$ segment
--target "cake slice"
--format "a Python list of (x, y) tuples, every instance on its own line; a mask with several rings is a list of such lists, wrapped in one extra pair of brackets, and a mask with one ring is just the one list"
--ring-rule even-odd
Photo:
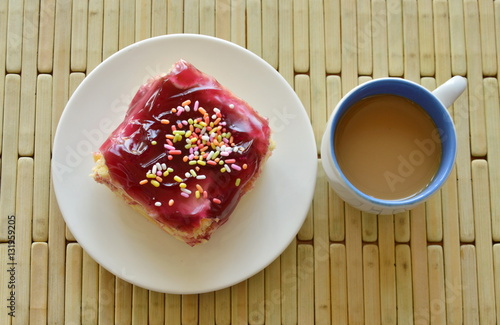
[(117, 127), (94, 155), (95, 165), (91, 174), (96, 181), (105, 185), (141, 214), (168, 233), (192, 246), (207, 241), (213, 232), (227, 221), (242, 196), (251, 189), (272, 149), (271, 130), (267, 119), (258, 114), (248, 103), (236, 96), (212, 77), (200, 71), (184, 60), (177, 61), (167, 74), (152, 79), (140, 88), (132, 100), (123, 122)]

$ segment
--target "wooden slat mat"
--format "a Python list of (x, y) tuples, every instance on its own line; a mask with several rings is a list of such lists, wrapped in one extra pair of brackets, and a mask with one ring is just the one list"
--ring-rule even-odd
[[(500, 1), (486, 0), (260, 0), (5, 0), (0, 2), (0, 167), (0, 324), (385, 324), (500, 324), (500, 116), (498, 72), (500, 68)], [(153, 292), (132, 285), (107, 272), (85, 253), (65, 226), (52, 190), (50, 178), (51, 144), (58, 120), (72, 91), (103, 59), (133, 42), (157, 35), (182, 32), (208, 34), (226, 39), (250, 49), (275, 67), (296, 90), (310, 117), (318, 145), (329, 114), (342, 95), (361, 82), (384, 76), (405, 77), (432, 89), (454, 75), (467, 76), (468, 89), (449, 110), (455, 119), (459, 143), (456, 168), (438, 195), (410, 212), (387, 216), (369, 215), (344, 204), (328, 186), (320, 162), (315, 195), (307, 219), (294, 241), (278, 259), (254, 277), (227, 289), (198, 295), (176, 295)], [(14, 220), (15, 215), (15, 248), (12, 240)]]

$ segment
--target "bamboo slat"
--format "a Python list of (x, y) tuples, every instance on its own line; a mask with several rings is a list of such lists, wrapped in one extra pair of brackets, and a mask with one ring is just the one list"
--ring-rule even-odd
[(99, 0), (91, 0), (88, 4), (88, 28), (87, 33), (88, 37), (87, 42), (87, 55), (86, 74), (90, 73), (102, 60), (103, 44), (103, 28), (104, 10), (104, 6), (103, 1)]
[(363, 275), (364, 297), (364, 324), (369, 325), (377, 325), (381, 324), (380, 303), (380, 285), (379, 280), (380, 276), (379, 265), (379, 257), (377, 245), (368, 244), (363, 246)]
[[(297, 73), (306, 73), (309, 69), (309, 19), (308, 4), (307, 0), (293, 0), (293, 38), (294, 42), (293, 45), (294, 71)], [(328, 44), (329, 38), (327, 34), (325, 37), (325, 44)], [(331, 20), (326, 17), (326, 21), (334, 21), (338, 22), (340, 20)], [(328, 13), (327, 8), (325, 8), (325, 15)], [(327, 54), (327, 61), (329, 56)], [(324, 45), (326, 46), (328, 49), (328, 45)]]
[(20, 73), (22, 64), (21, 57), (23, 41), (23, 13), (24, 1), (20, 1), (8, 0), (7, 40), (5, 44), (9, 45), (6, 48), (6, 69), (7, 73)]
[[(298, 267), (297, 265), (298, 295), (298, 307), (297, 311), (298, 315), (298, 323), (303, 324), (311, 324), (314, 320), (314, 254), (312, 245), (304, 244), (299, 244), (297, 248), (297, 259)], [(339, 291), (330, 291), (333, 293)], [(334, 300), (332, 296), (332, 303)]]
[(200, 0), (200, 33), (211, 36), (215, 36), (215, 0)]
[(277, 49), (279, 44), (278, 39), (278, 29), (279, 25), (278, 18), (278, 10), (279, 0), (261, 0), (262, 4), (262, 29), (268, 31), (262, 34), (262, 55), (263, 59), (267, 61), (270, 65), (276, 69), (278, 68), (278, 53)]
[(71, 71), (76, 72), (84, 72), (87, 68), (87, 41), (88, 31), (88, 1), (82, 0), (73, 0), (72, 8), (71, 27), (71, 47), (70, 51), (71, 63)]
[(23, 33), (22, 34), (23, 48), (21, 61), (22, 63), (21, 97), (20, 106), (19, 143), (19, 155), (24, 156), (32, 156), (34, 148), (34, 135), (35, 107), (35, 96), (37, 73), (37, 61), (36, 57), (38, 43), (39, 3), (35, 1), (27, 1), (24, 7)]
[(8, 240), (7, 233), (7, 218), (11, 215), (15, 215), (16, 187), (17, 164), (18, 152), (17, 148), (18, 136), (19, 103), (20, 99), (20, 79), (19, 75), (13, 74), (8, 74), (5, 79), (5, 95), (3, 118), (2, 157), (1, 172), (0, 195), (0, 240), (4, 242)]
[(53, 64), (53, 50), (54, 40), (55, 18), (55, 1), (51, 0), (41, 0), (40, 3), (39, 31), (37, 64), (39, 73), (48, 73), (52, 72)]
[(31, 262), (30, 299), (29, 303), (30, 309), (30, 315), (29, 324), (37, 325), (42, 324), (46, 324), (47, 316), (47, 312), (48, 276), (48, 247), (47, 243), (41, 243), (37, 242), (32, 244), (31, 253)]

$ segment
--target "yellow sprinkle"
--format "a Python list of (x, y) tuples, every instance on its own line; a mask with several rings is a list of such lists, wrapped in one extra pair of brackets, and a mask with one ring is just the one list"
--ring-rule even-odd
[(169, 173), (174, 171), (173, 168), (169, 168), (171, 167), (167, 168), (167, 172), (169, 172)]
[(153, 140), (151, 143), (152, 145), (156, 145), (157, 143), (158, 142)]
[(191, 136), (192, 132), (193, 131), (188, 130), (185, 134), (185, 137), (188, 138)]
[(196, 174), (195, 170), (192, 169), (189, 171), (192, 176), (195, 177), (197, 176), (197, 172)]
[(226, 172), (226, 167), (225, 169), (224, 167), (220, 169), (221, 174), (222, 173)]
[(197, 161), (196, 160), (192, 160), (187, 163), (190, 165), (196, 165), (197, 163)]
[(159, 182), (155, 180), (151, 180), (151, 184), (156, 187), (159, 187), (160, 185), (160, 183)]
[(156, 178), (156, 175), (151, 173), (149, 173), (145, 176), (148, 178)]
[(187, 186), (188, 185), (184, 183), (180, 183), (179, 186), (181, 188), (186, 188)]
[(164, 177), (168, 176), (169, 174), (168, 170), (167, 172), (166, 170), (163, 174)]
[(198, 200), (199, 199), (201, 195), (199, 191), (197, 191), (195, 192), (195, 196)]
[(206, 164), (206, 162), (202, 160), (197, 160), (197, 163), (202, 166), (205, 166)]
[(180, 178), (180, 177), (176, 175), (175, 177), (174, 175), (174, 179), (175, 181), (180, 183), (181, 181), (182, 183), (182, 178)]

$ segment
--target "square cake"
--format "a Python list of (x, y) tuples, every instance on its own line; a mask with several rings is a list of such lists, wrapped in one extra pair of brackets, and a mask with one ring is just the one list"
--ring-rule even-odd
[(206, 242), (214, 231), (225, 223), (243, 195), (250, 190), (262, 170), (263, 165), (272, 152), (271, 130), (267, 119), (263, 117), (246, 102), (221, 85), (216, 79), (200, 71), (186, 60), (177, 61), (167, 74), (153, 78), (141, 87), (133, 98), (123, 121), (94, 154), (95, 165), (91, 175), (96, 181), (105, 185), (137, 211), (169, 234), (191, 246)]

